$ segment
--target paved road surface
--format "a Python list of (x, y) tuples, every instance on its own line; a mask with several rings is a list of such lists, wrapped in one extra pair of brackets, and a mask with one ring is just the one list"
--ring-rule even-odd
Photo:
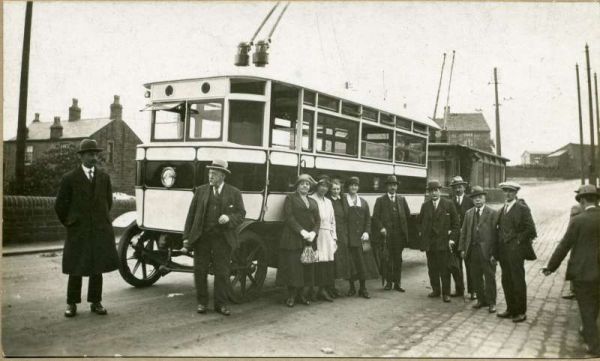
[[(3, 258), (2, 341), (4, 355), (14, 356), (312, 356), (547, 357), (583, 357), (584, 353), (576, 331), (579, 324), (576, 302), (560, 299), (566, 263), (552, 276), (544, 278), (539, 272), (566, 226), (576, 181), (526, 186), (522, 193), (533, 210), (539, 236), (535, 245), (540, 260), (527, 263), (529, 309), (527, 322), (518, 325), (489, 314), (485, 310), (475, 311), (461, 299), (448, 304), (425, 297), (429, 291), (424, 253), (406, 250), (402, 285), (408, 290), (405, 294), (381, 290), (380, 282), (374, 280), (367, 283), (373, 298), (368, 300), (355, 297), (338, 299), (333, 303), (317, 302), (310, 306), (297, 305), (293, 310), (283, 306), (283, 291), (274, 287), (274, 270), (269, 271), (263, 296), (254, 302), (233, 307), (233, 316), (224, 317), (214, 313), (199, 315), (195, 313), (193, 281), (191, 274), (170, 274), (151, 287), (137, 290), (126, 284), (116, 272), (105, 276), (104, 303), (110, 314), (105, 317), (90, 314), (84, 303), (80, 307), (80, 314), (71, 320), (63, 317), (66, 277), (60, 273), (60, 253), (26, 255)], [(505, 308), (502, 290), (498, 294), (499, 312)], [(345, 283), (339, 282), (338, 287), (346, 289)], [(322, 352), (329, 347), (334, 353)]]

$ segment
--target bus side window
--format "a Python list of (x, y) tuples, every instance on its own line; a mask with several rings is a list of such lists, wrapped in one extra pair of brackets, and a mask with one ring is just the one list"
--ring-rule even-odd
[(255, 146), (262, 146), (262, 130), (264, 110), (264, 103), (261, 102), (234, 100), (229, 101), (229, 141), (237, 144)]
[(271, 128), (271, 146), (294, 150), (296, 147), (296, 134), (298, 113), (299, 93), (299, 89), (276, 83), (274, 83), (272, 88), (271, 107), (271, 118), (270, 122)]
[(269, 172), (269, 192), (288, 192), (295, 191), (293, 187), (297, 177), (297, 167), (293, 166), (271, 165)]

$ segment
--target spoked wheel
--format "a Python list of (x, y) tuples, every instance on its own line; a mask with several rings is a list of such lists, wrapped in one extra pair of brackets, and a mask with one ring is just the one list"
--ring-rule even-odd
[(158, 264), (150, 260), (144, 253), (150, 251), (158, 251), (157, 238), (155, 235), (148, 235), (134, 223), (128, 227), (120, 239), (118, 247), (118, 253), (120, 262), (119, 271), (125, 281), (135, 287), (146, 287), (155, 283), (161, 276), (158, 269)]
[(267, 269), (267, 252), (264, 244), (256, 234), (247, 230), (240, 235), (240, 246), (232, 255), (231, 271), (229, 295), (230, 300), (235, 303), (242, 303), (253, 299), (259, 296), (266, 277)]

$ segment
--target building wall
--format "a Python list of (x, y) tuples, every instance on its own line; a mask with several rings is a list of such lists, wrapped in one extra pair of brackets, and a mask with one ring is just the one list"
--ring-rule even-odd
[(492, 151), (490, 138), (491, 134), (488, 130), (485, 132), (448, 132), (448, 143), (459, 144), (471, 147), (485, 151)]

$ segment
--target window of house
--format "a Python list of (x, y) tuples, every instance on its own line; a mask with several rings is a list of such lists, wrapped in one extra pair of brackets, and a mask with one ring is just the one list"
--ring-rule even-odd
[(377, 122), (378, 120), (378, 111), (374, 109), (366, 107), (363, 107), (362, 116), (363, 119), (365, 119)]
[(174, 104), (173, 107), (157, 109), (152, 111), (153, 117), (153, 139), (158, 140), (177, 140), (183, 138), (185, 113), (185, 108), (182, 102), (179, 104)]
[(114, 160), (114, 141), (107, 141), (107, 156), (106, 156), (108, 164), (113, 164)]
[(221, 139), (222, 127), (223, 106), (221, 102), (198, 102), (198, 103), (189, 103), (189, 139), (196, 139), (207, 140), (216, 139)]
[(426, 151), (426, 139), (421, 137), (411, 135), (397, 132), (396, 137), (396, 145), (395, 150), (396, 162), (416, 163), (415, 164), (425, 165)]
[(334, 153), (344, 155), (357, 156), (358, 132), (358, 122), (331, 116), (324, 114), (319, 114), (317, 124), (317, 150), (323, 152)]
[(251, 79), (235, 78), (230, 79), (230, 93), (236, 93), (251, 94), (264, 95), (265, 93), (265, 86), (266, 82), (261, 80)]
[(412, 130), (412, 123), (410, 120), (402, 118), (397, 116), (396, 119), (396, 127), (402, 129), (410, 131)]
[(33, 161), (33, 155), (34, 149), (33, 145), (28, 145), (27, 147), (26, 145), (25, 160), (25, 165), (31, 165)]
[(315, 106), (316, 102), (316, 93), (305, 89), (304, 92), (304, 104)]
[(235, 100), (231, 100), (229, 103), (229, 141), (238, 144), (254, 146), (262, 146), (262, 135), (264, 108), (264, 102), (259, 102)]
[(309, 110), (303, 110), (302, 133), (302, 150), (305, 151), (309, 151), (309, 152), (313, 150), (313, 140), (314, 118), (314, 112)]
[(271, 107), (271, 146), (287, 149), (296, 149), (296, 137), (298, 110), (298, 103), (299, 89), (280, 84), (274, 83), (272, 88)]
[(393, 138), (393, 131), (379, 127), (363, 124), (362, 130), (361, 145), (362, 157), (386, 160), (392, 160)]
[(337, 112), (339, 107), (339, 100), (335, 98), (321, 94), (319, 94), (318, 103), (318, 107), (322, 108)]

